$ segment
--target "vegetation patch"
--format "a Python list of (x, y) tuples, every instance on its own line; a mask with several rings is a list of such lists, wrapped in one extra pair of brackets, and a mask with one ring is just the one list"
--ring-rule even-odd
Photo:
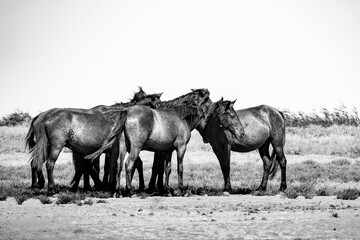
[[(360, 157), (360, 128), (356, 125), (354, 120), (348, 121), (338, 119), (331, 124), (324, 125), (316, 123), (312, 120), (300, 126), (290, 124), (287, 128), (285, 151), (289, 153), (307, 155), (308, 160), (302, 162), (292, 163), (292, 156), (287, 156), (288, 161), (287, 172), (288, 188), (285, 192), (289, 198), (295, 198), (300, 195), (309, 198), (316, 195), (321, 196), (337, 195), (339, 199), (353, 199), (358, 197), (360, 188), (360, 161), (354, 158)], [(24, 139), (28, 129), (28, 125), (18, 125), (14, 127), (0, 127), (0, 163), (22, 162), (18, 164), (0, 164), (0, 201), (6, 200), (7, 197), (15, 197), (21, 205), (27, 198), (37, 198), (44, 204), (49, 204), (53, 193), (48, 193), (46, 189), (30, 189), (31, 175), (31, 170), (29, 166), (27, 152), (24, 145)], [(222, 196), (223, 192), (224, 182), (220, 166), (209, 144), (204, 145), (200, 135), (195, 131), (190, 142), (184, 163), (184, 179), (185, 187), (183, 192), (187, 195), (197, 195)], [(251, 194), (258, 188), (263, 174), (263, 168), (261, 160), (258, 154), (249, 154), (242, 158), (246, 161), (232, 161), (230, 174), (232, 187), (231, 194)], [(54, 177), (57, 184), (57, 204), (78, 203), (85, 204), (85, 198), (96, 198), (105, 199), (112, 196), (110, 192), (103, 191), (83, 192), (80, 186), (78, 193), (69, 192), (69, 182), (74, 173), (73, 163), (69, 162), (55, 165)], [(260, 194), (267, 195), (277, 195), (281, 179), (279, 170), (277, 176), (272, 180), (268, 182), (267, 190)], [(311, 156), (317, 154), (342, 156), (335, 160), (322, 163)], [(152, 161), (144, 161), (144, 176), (146, 180), (150, 179)], [(176, 163), (170, 178), (170, 185), (173, 189), (177, 189)], [(209, 156), (213, 157), (215, 161), (205, 159)], [(232, 159), (237, 157), (237, 153), (232, 153)], [(47, 179), (45, 165), (44, 167), (45, 180)], [(133, 183), (135, 187), (138, 182), (134, 179)], [(174, 153), (173, 162), (177, 158)], [(91, 205), (90, 200), (87, 204)]]
[(16, 195), (14, 196), (17, 203), (17, 204), (22, 205), (23, 202), (30, 198), (30, 196), (26, 194), (19, 194), (21, 195)]
[(52, 201), (48, 196), (44, 195), (40, 195), (35, 198), (39, 199), (42, 204), (51, 204), (52, 202)]
[(357, 189), (345, 189), (341, 191), (337, 194), (337, 198), (339, 199), (348, 200), (354, 200), (358, 198), (359, 196), (360, 191)]

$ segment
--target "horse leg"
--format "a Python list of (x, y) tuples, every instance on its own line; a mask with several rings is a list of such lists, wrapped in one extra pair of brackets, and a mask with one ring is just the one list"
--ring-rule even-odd
[(281, 172), (281, 184), (279, 190), (279, 191), (283, 192), (287, 187), (286, 178), (286, 170), (287, 160), (284, 153), (283, 148), (282, 146), (273, 147), (276, 154), (276, 159), (278, 162), (280, 166)]
[[(70, 190), (74, 192), (77, 191), (80, 180), (84, 170), (83, 168), (84, 162), (83, 155), (79, 153), (73, 152), (73, 164), (75, 169), (75, 173), (72, 180), (70, 184)], [(84, 182), (85, 184), (85, 181)]]
[(38, 170), (40, 171), (37, 171), (38, 185), (39, 189), (42, 189), (43, 188), (45, 184), (45, 180), (42, 170)]
[(43, 175), (42, 170), (38, 170), (37, 166), (34, 165), (34, 161), (32, 159), (31, 164), (32, 181), (31, 188), (37, 188), (41, 189), (43, 188), (45, 184), (45, 180)]
[(117, 160), (119, 155), (119, 151), (118, 144), (114, 144), (115, 147), (112, 147), (111, 150), (109, 157), (110, 166), (109, 173), (109, 182), (108, 187), (109, 185), (109, 190), (113, 193), (117, 192), (116, 191), (116, 182), (118, 165)]
[(117, 188), (116, 192), (119, 193), (120, 193), (121, 185), (120, 178), (121, 180), (121, 173), (124, 163), (125, 156), (127, 152), (125, 141), (120, 140), (119, 145), (119, 163), (117, 171)]
[(267, 141), (259, 148), (259, 153), (261, 158), (263, 162), (263, 168), (264, 170), (262, 180), (260, 185), (257, 190), (260, 191), (265, 191), (267, 187), (268, 178), (269, 178), (270, 171), (272, 164), (272, 159), (270, 158), (269, 151), (269, 147), (270, 143), (271, 142)]
[(99, 176), (100, 174), (100, 157), (95, 158), (92, 162), (92, 165), (95, 171)]
[(229, 144), (220, 144), (212, 146), (214, 152), (217, 157), (220, 164), (221, 169), (223, 174), (224, 182), (224, 191), (228, 191), (229, 192), (231, 191), (230, 172), (230, 162), (231, 148)]
[(110, 153), (105, 153), (104, 170), (103, 180), (103, 184), (106, 189), (108, 189), (109, 181), (110, 162)]
[(155, 152), (154, 154), (154, 158), (153, 162), (152, 171), (150, 179), (148, 186), (148, 191), (151, 192), (151, 193), (156, 191), (156, 186), (155, 188), (157, 176), (158, 175), (159, 159), (160, 152)]
[[(182, 194), (183, 188), (183, 159), (185, 154), (186, 148), (186, 144), (182, 145), (177, 148), (177, 163), (178, 181), (178, 188), (180, 192), (180, 194)], [(174, 194), (177, 195), (177, 193)]]
[[(92, 189), (90, 185), (90, 181), (89, 177), (95, 175), (93, 174), (97, 174), (95, 178), (99, 179), (100, 167), (100, 157), (98, 157), (91, 161), (93, 162), (83, 159), (85, 165), (84, 178), (84, 189), (87, 190), (91, 191)], [(90, 174), (93, 168), (94, 172), (91, 174)], [(95, 181), (93, 177), (92, 178), (95, 185)]]
[[(161, 183), (163, 181), (162, 178), (163, 180), (164, 166), (165, 168), (165, 191), (168, 192), (169, 192), (170, 188), (169, 183), (169, 179), (171, 172), (171, 162), (172, 150), (171, 152), (164, 154), (162, 162), (161, 161), (162, 166), (160, 166), (160, 168), (159, 179), (161, 179)], [(160, 180), (158, 180), (159, 183)]]
[(93, 167), (92, 163), (90, 161), (89, 164), (88, 162), (89, 166), (89, 167), (88, 171), (90, 175), (91, 178), (93, 179), (94, 185), (95, 190), (100, 191), (98, 190), (103, 190), (104, 188), (103, 184), (99, 178), (99, 175), (97, 169)]
[(47, 158), (46, 164), (48, 179), (48, 192), (52, 192), (54, 190), (55, 186), (55, 184), (53, 176), (53, 172), (55, 164), (56, 161), (61, 151), (62, 147), (59, 147), (51, 146), (51, 151), (50, 149), (48, 160)]
[(135, 160), (139, 157), (140, 149), (132, 145), (130, 153), (127, 159), (125, 164), (126, 172), (126, 194), (131, 196), (132, 192), (131, 180), (132, 180), (131, 176), (133, 167), (134, 167)]
[(143, 163), (140, 157), (138, 157), (135, 161), (134, 166), (131, 173), (131, 178), (132, 180), (135, 172), (135, 168), (138, 172), (139, 178), (139, 190), (142, 191), (143, 191), (145, 187), (144, 183), (143, 170)]
[(92, 166), (91, 162), (86, 160), (84, 158), (82, 159), (84, 168), (83, 169), (83, 187), (85, 191), (90, 191), (92, 190), (90, 184), (90, 173)]

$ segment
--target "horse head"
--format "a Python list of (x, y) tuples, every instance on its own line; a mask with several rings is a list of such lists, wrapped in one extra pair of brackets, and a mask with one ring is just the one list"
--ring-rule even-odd
[(244, 135), (244, 128), (240, 120), (233, 107), (236, 100), (234, 101), (229, 101), (225, 100), (225, 102), (222, 97), (220, 100), (216, 102), (209, 105), (203, 105), (201, 110), (205, 112), (205, 116), (197, 128), (200, 133), (204, 131), (208, 122), (210, 118), (215, 118), (220, 123), (220, 127), (223, 128), (233, 134), (236, 138), (241, 139)]
[(223, 100), (223, 98), (216, 103), (216, 105), (217, 105), (214, 111), (218, 117), (219, 118), (220, 126), (232, 133), (236, 138), (241, 139), (244, 135), (244, 128), (239, 118), (234, 109), (234, 104), (237, 100), (231, 101)]

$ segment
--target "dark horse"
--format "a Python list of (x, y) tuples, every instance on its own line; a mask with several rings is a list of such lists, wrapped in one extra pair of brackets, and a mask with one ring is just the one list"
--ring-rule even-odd
[[(214, 103), (213, 104), (209, 98), (208, 103), (206, 109), (205, 107), (204, 118), (195, 126), (189, 126), (192, 132), (193, 128), (198, 128), (205, 123), (210, 116), (219, 123), (222, 127), (236, 138), (240, 139), (244, 136), (244, 131), (242, 126), (240, 122), (237, 118), (237, 116), (233, 107), (236, 100), (232, 102), (220, 100)], [(150, 182), (149, 183), (149, 191), (151, 192), (155, 190), (155, 185), (156, 177), (158, 176), (157, 188), (160, 193), (166, 192), (170, 189), (169, 184), (169, 178), (171, 171), (171, 160), (172, 150), (164, 152), (160, 155), (156, 156), (154, 160), (153, 169)], [(165, 182), (165, 190), (163, 184), (164, 162), (165, 164), (165, 171), (166, 175)], [(237, 128), (236, 132), (232, 131)]]
[[(116, 137), (124, 131), (126, 141), (129, 151), (129, 155), (126, 161), (126, 191), (131, 193), (131, 173), (134, 163), (138, 156), (141, 150), (158, 151), (163, 151), (176, 150), (178, 162), (178, 186), (181, 192), (183, 185), (183, 159), (186, 149), (187, 143), (189, 142), (191, 134), (191, 129), (198, 125), (200, 121), (204, 118), (203, 110), (201, 107), (195, 107), (183, 105), (170, 107), (162, 110), (137, 105), (126, 109), (120, 113), (120, 117), (117, 125), (99, 150), (84, 158), (95, 158), (105, 150), (111, 147)], [(231, 115), (224, 111), (227, 117), (221, 118), (229, 122), (237, 121), (236, 124), (223, 124), (228, 127), (230, 131), (238, 136), (241, 131), (240, 127), (241, 125), (236, 114)]]
[[(279, 163), (281, 168), (281, 180), (280, 191), (284, 191), (287, 187), (286, 180), (286, 159), (284, 154), (285, 136), (285, 122), (284, 115), (279, 111), (269, 106), (263, 105), (255, 107), (249, 108), (236, 111), (241, 123), (244, 127), (244, 137), (240, 139), (236, 138), (221, 127), (218, 121), (212, 116), (200, 126), (199, 131), (205, 141), (210, 143), (219, 161), (225, 182), (224, 191), (231, 191), (230, 176), (230, 155), (231, 151), (242, 152), (249, 152), (258, 149), (263, 162), (264, 171), (261, 183), (258, 189), (260, 191), (266, 190), (268, 179), (273, 178), (277, 170)], [(273, 150), (271, 158), (269, 154), (269, 147), (271, 143)]]
[[(117, 123), (118, 117), (119, 107), (109, 107), (104, 110), (104, 106), (99, 106), (97, 110), (91, 109), (73, 109), (69, 108), (61, 109), (52, 109), (34, 119), (27, 135), (26, 140), (31, 150), (32, 186), (43, 187), (45, 182), (42, 172), (42, 164), (46, 162), (48, 181), (48, 191), (54, 189), (53, 170), (55, 162), (63, 147), (69, 147), (73, 152), (73, 158), (75, 161), (84, 161), (84, 156), (97, 150)], [(158, 101), (161, 94), (145, 95), (140, 96), (135, 94), (132, 104), (148, 104), (152, 106)], [(109, 150), (111, 159), (117, 159), (119, 150), (119, 144), (115, 145)], [(102, 184), (93, 168), (88, 168), (96, 186)], [(76, 171), (73, 181), (77, 187), (78, 182), (80, 179), (82, 172), (75, 166)], [(33, 140), (35, 135), (36, 141)]]

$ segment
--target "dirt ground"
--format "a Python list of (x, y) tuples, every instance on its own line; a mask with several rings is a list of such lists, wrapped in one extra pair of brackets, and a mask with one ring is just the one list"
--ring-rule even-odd
[(338, 200), (335, 196), (323, 197), (289, 199), (280, 195), (273, 196), (232, 195), (219, 197), (201, 196), (179, 197), (163, 197), (103, 199), (104, 203), (98, 203), (98, 199), (92, 199), (93, 205), (85, 205), (68, 204), (58, 205), (54, 203), (45, 205), (36, 199), (29, 199), (21, 205), (17, 204), (14, 198), (9, 198), (5, 201), (0, 202), (0, 239), (360, 239), (360, 200)]

